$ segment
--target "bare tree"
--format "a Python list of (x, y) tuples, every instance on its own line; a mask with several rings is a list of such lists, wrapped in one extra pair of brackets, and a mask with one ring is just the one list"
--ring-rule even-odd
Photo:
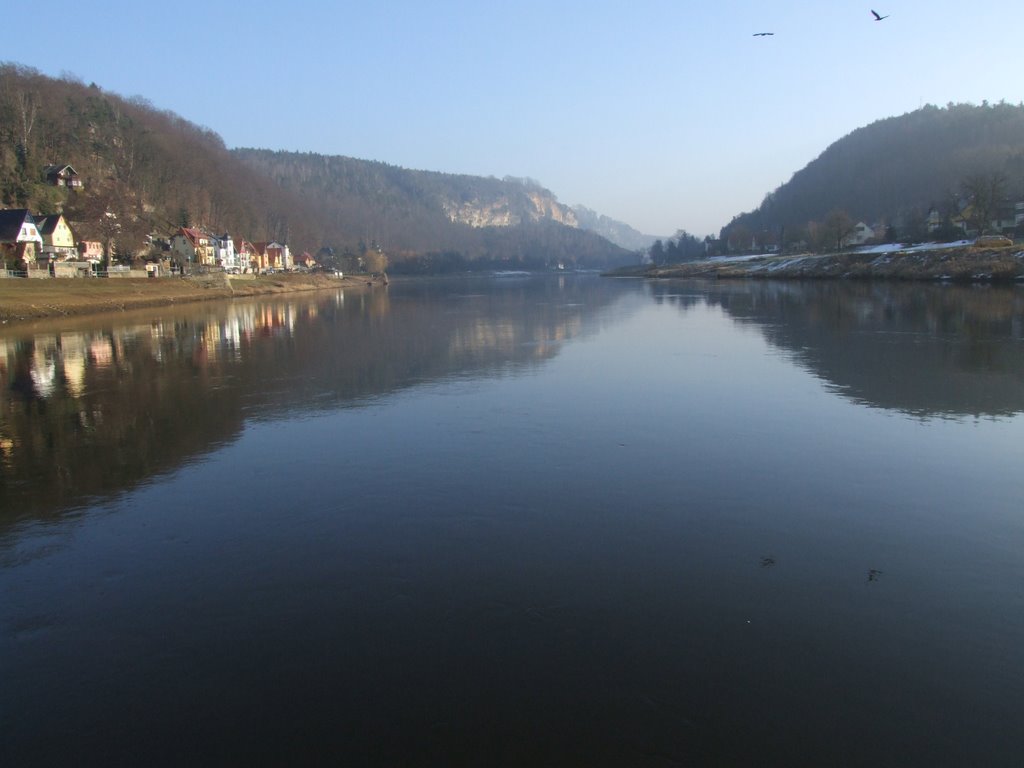
[(19, 90), (16, 95), (16, 104), (18, 109), (19, 125), (20, 133), (17, 149), (18, 159), (26, 166), (31, 136), (38, 110), (38, 104), (34, 93)]
[(828, 215), (824, 223), (824, 230), (830, 244), (834, 241), (837, 252), (843, 249), (845, 240), (854, 232), (856, 224), (847, 212), (841, 209), (833, 209)]
[(993, 220), (997, 218), (1007, 193), (1008, 179), (1001, 171), (972, 174), (961, 183), (961, 189), (969, 202), (964, 217), (968, 224), (981, 236), (991, 229)]

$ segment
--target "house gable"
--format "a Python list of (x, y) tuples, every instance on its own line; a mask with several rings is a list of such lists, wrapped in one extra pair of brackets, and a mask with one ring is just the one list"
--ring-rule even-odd
[(57, 213), (50, 216), (45, 216), (37, 220), (40, 236), (42, 240), (42, 252), (53, 258), (74, 258), (78, 256), (78, 251), (75, 246), (75, 236), (63, 214)]
[(55, 214), (38, 219), (38, 227), (42, 240), (44, 250), (50, 249), (61, 251), (67, 250), (71, 256), (75, 251), (75, 241), (73, 233), (63, 214)]
[(41, 245), (42, 239), (35, 220), (27, 209), (8, 209), (0, 211), (0, 243), (16, 243), (35, 242)]
[(0, 210), (0, 252), (3, 262), (10, 264), (23, 263), (27, 269), (34, 269), (38, 252), (43, 244), (35, 220), (27, 209)]
[(78, 174), (72, 166), (66, 164), (64, 165), (49, 165), (44, 168), (44, 174), (48, 183), (55, 186), (74, 188), (80, 188), (83, 186)]

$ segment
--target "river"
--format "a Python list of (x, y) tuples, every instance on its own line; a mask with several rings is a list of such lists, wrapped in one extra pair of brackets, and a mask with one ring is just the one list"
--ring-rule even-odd
[(0, 765), (681, 765), (1020, 766), (1024, 738), (1024, 291), (1012, 288), (855, 282), (648, 282), (583, 275), (393, 281), (388, 289), (188, 306), (0, 332)]

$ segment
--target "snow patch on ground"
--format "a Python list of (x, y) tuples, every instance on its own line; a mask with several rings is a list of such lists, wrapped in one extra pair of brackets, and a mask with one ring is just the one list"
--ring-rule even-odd
[[(842, 252), (850, 254), (864, 254), (869, 255), (876, 254), (909, 253), (971, 246), (974, 240), (960, 240), (952, 242), (930, 242), (907, 246), (901, 243), (888, 243), (855, 248)], [(707, 263), (738, 263), (766, 259), (778, 258), (780, 254), (776, 253), (761, 253), (759, 254), (717, 256), (706, 259)], [(809, 254), (803, 254), (798, 258), (813, 258), (816, 256)]]
[(753, 255), (721, 256), (710, 257), (707, 261), (709, 263), (725, 263), (744, 262), (771, 257), (772, 256), (776, 256), (779, 254), (755, 254)]
[(851, 252), (863, 254), (881, 254), (895, 252), (907, 253), (969, 246), (973, 244), (973, 240), (961, 240), (953, 242), (934, 242), (922, 243), (911, 246), (906, 246), (900, 243), (894, 243), (882, 244), (855, 249)]

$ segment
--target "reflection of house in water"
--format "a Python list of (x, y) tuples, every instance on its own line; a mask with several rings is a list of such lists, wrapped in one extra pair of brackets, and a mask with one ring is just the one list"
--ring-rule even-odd
[(60, 343), (63, 365), (63, 373), (67, 389), (74, 397), (79, 398), (84, 392), (85, 375), (86, 371), (86, 337), (82, 334), (77, 333), (73, 334), (61, 334)]
[(36, 391), (41, 397), (48, 397), (53, 394), (56, 383), (56, 362), (58, 355), (56, 338), (52, 336), (36, 336), (34, 340), (34, 351), (30, 369), (30, 375)]
[(14, 354), (14, 347), (5, 338), (0, 338), (0, 376), (4, 376), (6, 378), (10, 365), (10, 361)]
[(102, 336), (93, 339), (90, 343), (89, 348), (90, 358), (97, 367), (103, 368), (112, 365), (113, 359), (113, 346), (109, 338)]
[[(524, 298), (519, 288), (495, 296), (484, 313), (439, 312), (431, 285), (422, 301), (417, 294), (392, 306), (384, 292), (361, 291), (346, 298), (341, 290), (285, 301), (274, 299), (165, 309), (136, 324), (18, 339), (0, 339), (0, 387), (11, 396), (0, 399), (0, 461), (6, 461), (0, 481), (0, 508), (30, 507), (43, 512), (62, 509), (84, 497), (118, 492), (160, 472), (175, 470), (186, 462), (237, 437), (249, 418), (273, 417), (286, 411), (340, 407), (454, 375), (504, 375), (511, 367), (531, 366), (556, 354), (561, 341), (597, 324), (587, 324), (585, 306), (594, 320), (607, 301), (592, 304)], [(37, 387), (50, 393), (43, 408), (37, 401)], [(617, 296), (613, 285), (598, 296)]]
[(260, 335), (291, 335), (294, 331), (296, 318), (293, 305), (264, 305), (259, 309), (254, 329), (261, 332)]

